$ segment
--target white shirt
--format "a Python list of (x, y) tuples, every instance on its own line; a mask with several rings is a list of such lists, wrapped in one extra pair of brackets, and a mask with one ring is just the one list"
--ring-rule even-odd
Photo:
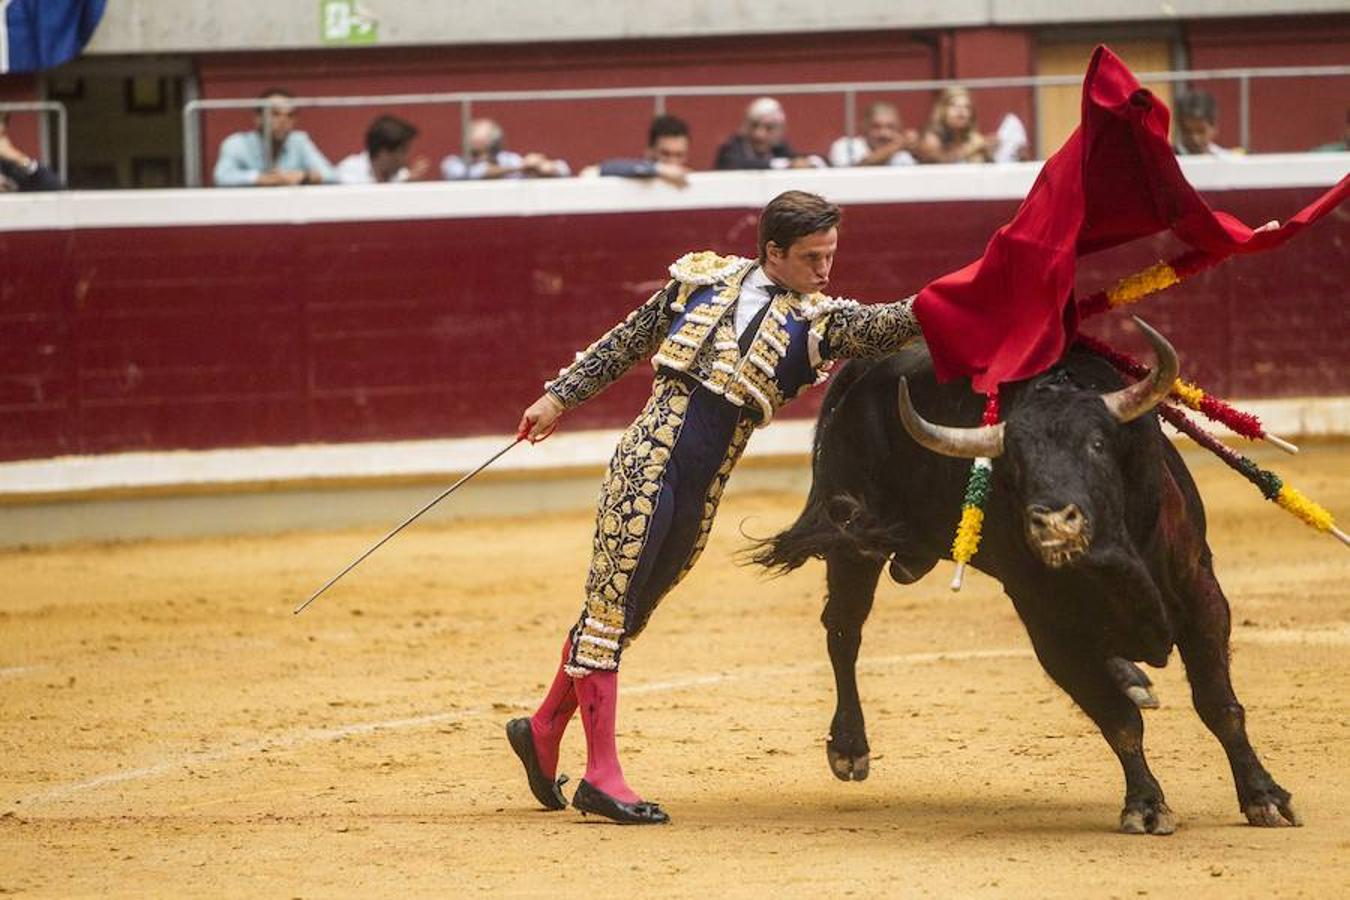
[[(340, 161), (336, 169), (337, 173), (337, 181), (342, 184), (371, 184), (377, 182), (368, 152), (363, 152), (348, 156)], [(407, 181), (410, 177), (410, 171), (404, 166), (390, 179), (391, 183)]]
[[(500, 168), (518, 170), (524, 165), (524, 156), (508, 150), (500, 150), (493, 160), (481, 159), (470, 163), (460, 156), (451, 155), (444, 158), (441, 165), (442, 176), (447, 180), (476, 180), (485, 178), (490, 165), (494, 164)], [(567, 177), (571, 175), (570, 166), (563, 160), (553, 160), (559, 177)], [(501, 177), (514, 179), (526, 177), (524, 171), (513, 171)]]
[(764, 273), (762, 267), (757, 267), (742, 282), (739, 296), (737, 300), (734, 318), (735, 331), (738, 337), (742, 336), (759, 311), (771, 301), (767, 288), (773, 286), (773, 282)]
[[(835, 167), (846, 167), (858, 165), (871, 151), (863, 137), (859, 136), (850, 137), (846, 136), (838, 139), (833, 143), (829, 152), (829, 160), (831, 165)], [(899, 150), (889, 159), (889, 165), (911, 165), (916, 164), (916, 159), (907, 151)]]

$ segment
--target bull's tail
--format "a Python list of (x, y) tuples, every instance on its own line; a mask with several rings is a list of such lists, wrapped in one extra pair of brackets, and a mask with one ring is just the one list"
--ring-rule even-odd
[(776, 574), (784, 574), (799, 567), (811, 558), (825, 559), (833, 553), (843, 553), (885, 559), (906, 543), (903, 527), (883, 521), (872, 514), (858, 498), (843, 492), (822, 497), (814, 487), (806, 505), (796, 521), (785, 530), (771, 537), (756, 542), (748, 549), (747, 561), (764, 567)]

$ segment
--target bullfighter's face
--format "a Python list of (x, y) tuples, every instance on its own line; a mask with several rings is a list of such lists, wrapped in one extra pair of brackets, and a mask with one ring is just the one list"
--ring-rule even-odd
[(831, 228), (825, 231), (815, 233), (796, 239), (785, 251), (772, 240), (765, 245), (764, 273), (777, 284), (790, 290), (807, 295), (823, 291), (828, 283), (838, 243), (838, 228)]

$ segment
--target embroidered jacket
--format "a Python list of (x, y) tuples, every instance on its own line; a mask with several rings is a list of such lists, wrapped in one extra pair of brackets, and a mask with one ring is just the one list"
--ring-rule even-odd
[(834, 359), (878, 356), (893, 352), (921, 333), (912, 309), (913, 297), (889, 304), (864, 305), (855, 301), (786, 292), (772, 299), (745, 354), (740, 351), (733, 319), (742, 281), (756, 265), (754, 260), (705, 252), (686, 254), (670, 266), (671, 281), (583, 352), (545, 387), (569, 410), (600, 392), (643, 358), (651, 357), (656, 370), (683, 373), (733, 404), (753, 410), (759, 426), (769, 423), (776, 409), (828, 375)]

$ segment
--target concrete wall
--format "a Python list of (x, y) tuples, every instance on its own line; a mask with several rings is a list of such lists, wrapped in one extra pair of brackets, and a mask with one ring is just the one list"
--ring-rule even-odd
[[(905, 0), (836, 0), (827, 4), (766, 0), (734, 4), (702, 0), (672, 0), (656, 5), (629, 0), (595, 0), (582, 4), (545, 4), (530, 0), (496, 0), (487, 4), (465, 0), (362, 0), (362, 6), (378, 18), (379, 45), (457, 45), (718, 35), (828, 32), (870, 29), (923, 29), (1000, 25), (1188, 19), (1346, 12), (1345, 0), (1172, 0), (1144, 3), (1121, 0), (1079, 0), (1071, 5), (1058, 0)], [(218, 0), (121, 0), (111, 3), (88, 51), (97, 55), (321, 47), (319, 1), (222, 3)]]

